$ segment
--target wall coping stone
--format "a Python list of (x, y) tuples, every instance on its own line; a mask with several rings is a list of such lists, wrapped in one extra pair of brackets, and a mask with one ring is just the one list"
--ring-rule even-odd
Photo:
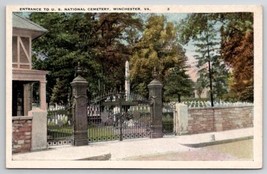
[(34, 118), (31, 116), (13, 116), (12, 118), (12, 122), (14, 120), (31, 120)]
[(253, 105), (251, 106), (229, 106), (215, 107), (198, 107), (200, 108), (196, 107), (192, 108), (187, 108), (190, 110), (200, 110), (215, 109), (222, 109), (237, 108), (244, 108), (249, 107), (247, 108), (251, 107), (255, 107)]

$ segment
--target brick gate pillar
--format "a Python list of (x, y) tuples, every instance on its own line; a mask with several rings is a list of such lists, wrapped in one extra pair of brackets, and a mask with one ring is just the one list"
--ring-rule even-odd
[(72, 110), (73, 118), (74, 132), (73, 130), (74, 139), (73, 143), (75, 147), (76, 146), (88, 145), (88, 134), (87, 129), (88, 131), (87, 118), (87, 102), (88, 104), (87, 97), (87, 90), (88, 82), (80, 75), (81, 71), (81, 70), (78, 63), (78, 71), (77, 69), (78, 76), (71, 82), (73, 98), (73, 105)]
[(159, 138), (163, 137), (162, 127), (163, 129), (162, 122), (162, 89), (163, 85), (161, 83), (157, 78), (157, 73), (155, 67), (153, 73), (153, 78), (154, 78), (149, 84), (148, 86), (149, 90), (149, 98), (151, 102), (151, 119), (152, 117), (151, 126), (151, 138)]

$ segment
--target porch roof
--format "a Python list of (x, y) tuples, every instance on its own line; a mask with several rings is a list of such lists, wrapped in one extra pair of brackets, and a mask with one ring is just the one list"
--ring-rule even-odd
[(48, 74), (48, 71), (39, 70), (21, 69), (13, 69), (12, 72), (13, 77), (12, 80), (25, 81), (35, 81), (46, 82), (46, 74)]

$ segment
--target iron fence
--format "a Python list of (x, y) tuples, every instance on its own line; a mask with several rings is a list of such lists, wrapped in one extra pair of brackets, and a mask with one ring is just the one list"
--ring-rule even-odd
[(114, 107), (110, 110), (101, 111), (98, 107), (94, 106), (92, 108), (97, 108), (97, 112), (93, 111), (89, 109), (92, 115), (88, 115), (88, 134), (89, 142), (94, 142), (114, 140), (119, 140), (135, 138), (150, 137), (150, 113), (141, 113), (136, 111), (132, 111), (129, 107), (119, 108), (124, 110), (120, 112), (118, 107)]
[(173, 112), (169, 112), (167, 113), (163, 113), (162, 122), (163, 130), (163, 134), (166, 135), (173, 135), (174, 133), (173, 129), (174, 131), (173, 125), (174, 127), (173, 120)]
[(72, 142), (73, 124), (72, 126), (71, 112), (69, 107), (60, 106), (62, 107), (51, 108), (50, 107), (48, 111), (47, 122), (47, 141), (49, 146), (71, 144)]
[[(150, 137), (151, 132), (150, 128), (151, 122), (150, 106), (147, 104), (140, 104), (133, 106), (125, 106), (121, 108), (116, 107), (112, 107), (108, 108), (100, 105), (89, 105), (87, 109), (88, 123), (88, 138), (89, 142), (96, 142), (118, 140)], [(48, 111), (47, 134), (48, 146), (57, 145), (72, 144), (73, 138), (73, 128), (71, 111), (71, 107), (60, 107), (58, 108), (50, 108)], [(162, 117), (163, 131), (164, 135), (170, 135), (174, 134), (173, 127), (173, 106), (168, 104), (164, 104), (163, 111), (163, 119)]]
[(174, 103), (164, 103), (163, 106), (162, 111), (163, 115), (162, 118), (162, 122), (163, 130), (162, 130), (164, 135), (173, 135), (175, 134), (174, 129), (174, 117), (173, 119), (174, 115), (175, 105)]

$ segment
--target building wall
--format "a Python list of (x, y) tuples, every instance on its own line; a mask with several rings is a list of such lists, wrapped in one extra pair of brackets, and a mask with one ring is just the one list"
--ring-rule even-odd
[(31, 151), (32, 137), (32, 117), (26, 116), (18, 116), (12, 118), (12, 153), (16, 153), (27, 152)]
[(244, 128), (253, 127), (253, 106), (242, 106), (238, 107), (231, 107), (209, 108), (189, 108), (188, 111), (188, 134), (192, 134), (203, 133), (207, 132), (220, 131), (236, 129)]

